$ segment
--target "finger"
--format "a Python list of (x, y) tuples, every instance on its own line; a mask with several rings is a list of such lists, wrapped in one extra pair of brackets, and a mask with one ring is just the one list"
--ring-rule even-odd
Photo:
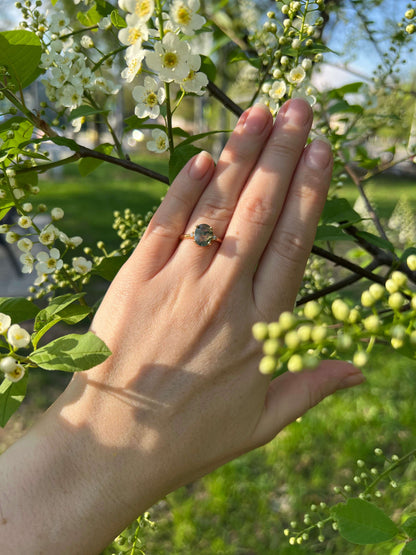
[(179, 237), (182, 233), (195, 206), (201, 195), (211, 178), (215, 167), (212, 157), (206, 152), (201, 152), (190, 160), (178, 175), (168, 190), (164, 199), (149, 224), (145, 233), (136, 250), (131, 257), (133, 263), (140, 260), (144, 279), (149, 279), (162, 269), (178, 246), (179, 242)]
[[(225, 233), (243, 187), (259, 157), (272, 128), (272, 117), (268, 109), (261, 105), (255, 105), (242, 114), (219, 160), (212, 180), (201, 197), (191, 216), (185, 234), (193, 232), (197, 224), (206, 223), (212, 227), (216, 236), (222, 238)], [(203, 272), (205, 267), (209, 264), (217, 249), (196, 248), (192, 241), (184, 241), (182, 246), (185, 257), (189, 257), (189, 249), (192, 249), (192, 254), (196, 267)], [(202, 266), (197, 267), (200, 261)]]
[[(332, 165), (332, 157), (330, 146), (322, 141), (314, 141), (305, 150), (298, 166), (285, 202), (283, 210), (258, 267), (254, 280), (253, 291), (255, 302), (261, 314), (271, 317), (276, 317), (276, 310), (291, 310), (293, 306), (304, 273), (304, 269), (315, 237), (317, 224), (326, 199), (331, 177)], [(282, 291), (285, 292), (283, 305), (282, 302)], [(275, 279), (278, 275), (278, 287)]]
[(223, 253), (219, 253), (215, 263), (222, 263), (221, 254), (232, 260), (232, 265), (228, 261), (227, 266), (230, 271), (247, 271), (253, 274), (258, 263), (260, 257), (266, 247), (283, 207), (289, 186), (305, 145), (312, 121), (312, 112), (309, 105), (301, 99), (296, 99), (287, 102), (280, 111), (276, 119), (275, 125), (264, 150), (241, 195), (226, 235), (235, 240), (233, 245), (230, 241), (230, 249), (235, 248), (237, 256), (230, 257), (225, 241)]
[(257, 446), (263, 444), (274, 438), (280, 430), (298, 418), (326, 397), (334, 393), (338, 390), (355, 386), (361, 384), (365, 379), (360, 370), (347, 362), (341, 361), (328, 360), (323, 362), (314, 370), (307, 370), (297, 373), (286, 372), (271, 382), (267, 395), (264, 411), (252, 438)]

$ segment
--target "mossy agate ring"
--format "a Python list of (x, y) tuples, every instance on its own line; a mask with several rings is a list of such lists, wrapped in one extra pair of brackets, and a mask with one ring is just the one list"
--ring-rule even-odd
[(212, 242), (216, 242), (221, 243), (222, 239), (218, 238), (214, 233), (213, 228), (207, 224), (202, 223), (197, 225), (194, 232), (189, 234), (184, 234), (180, 235), (180, 240), (185, 239), (193, 239), (196, 244), (203, 247), (209, 246)]

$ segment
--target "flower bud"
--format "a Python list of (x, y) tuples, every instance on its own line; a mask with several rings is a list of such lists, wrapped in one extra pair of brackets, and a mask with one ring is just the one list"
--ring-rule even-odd
[(384, 295), (385, 293), (385, 289), (381, 284), (377, 283), (373, 283), (369, 288), (369, 291), (373, 298), (377, 301), (381, 299)]
[(279, 338), (283, 334), (283, 330), (281, 326), (278, 322), (272, 322), (268, 324), (268, 334), (270, 338)]
[(278, 340), (274, 339), (266, 339), (263, 344), (263, 353), (266, 355), (270, 355), (272, 356), (277, 354), (280, 346)]
[(292, 312), (286, 311), (281, 313), (279, 319), (279, 323), (283, 331), (287, 331), (294, 327), (296, 324), (297, 320), (295, 316)]
[(404, 14), (406, 19), (412, 19), (415, 15), (415, 9), (411, 8), (413, 9), (408, 9)]
[(359, 322), (361, 317), (360, 314), (359, 310), (356, 308), (352, 308), (354, 309), (351, 309), (348, 321), (348, 323), (353, 324), (357, 323)]
[(389, 296), (388, 303), (390, 307), (394, 310), (398, 310), (404, 305), (405, 301), (404, 297), (403, 296), (400, 292), (395, 292)]
[(291, 372), (297, 372), (302, 370), (303, 368), (303, 361), (302, 356), (298, 354), (293, 354), (290, 358), (287, 364), (288, 370)]
[(360, 368), (364, 366), (368, 361), (368, 355), (363, 351), (358, 351), (354, 354), (353, 359), (353, 364)]
[(371, 315), (364, 319), (363, 323), (366, 330), (372, 333), (376, 333), (380, 328), (381, 324), (381, 320), (375, 315)]
[(18, 363), (13, 370), (9, 372), (5, 372), (5, 376), (9, 381), (13, 382), (17, 382), (21, 380), (24, 376), (25, 374), (25, 370), (24, 366), (19, 363)]
[(396, 292), (398, 291), (398, 287), (396, 283), (391, 279), (387, 279), (389, 280), (386, 280), (385, 287), (387, 291), (391, 294)]
[(391, 278), (398, 288), (402, 288), (406, 286), (407, 282), (407, 276), (402, 272), (398, 271), (394, 271), (391, 276)]
[(406, 262), (407, 265), (411, 271), (416, 271), (416, 254), (412, 254), (407, 257)]
[(316, 343), (320, 343), (326, 338), (327, 334), (327, 328), (324, 326), (314, 326), (312, 329), (311, 333), (311, 337), (315, 344)]
[(264, 341), (268, 336), (268, 327), (266, 323), (264, 322), (258, 322), (253, 325), (252, 330), (253, 337), (258, 341)]
[(347, 321), (350, 313), (350, 309), (348, 306), (344, 301), (340, 299), (335, 299), (337, 300), (334, 300), (331, 307), (332, 311), (333, 314), (336, 319), (343, 322)]
[(259, 371), (263, 374), (270, 374), (274, 372), (277, 366), (276, 364), (276, 360), (273, 356), (267, 355), (260, 360), (259, 369)]
[(337, 341), (337, 350), (342, 351), (347, 351), (352, 347), (353, 343), (351, 336), (346, 334), (342, 334), (338, 336)]
[(297, 334), (299, 338), (302, 343), (306, 343), (310, 341), (311, 337), (311, 333), (312, 327), (309, 325), (301, 325), (297, 330)]
[(374, 305), (376, 301), (376, 300), (368, 289), (365, 292), (364, 290), (361, 296), (361, 302), (362, 306), (366, 307), (370, 307)]
[(391, 340), (391, 344), (394, 349), (399, 349), (403, 347), (404, 343), (405, 342), (401, 339), (393, 338)]
[(284, 340), (287, 347), (289, 349), (295, 350), (300, 344), (300, 339), (296, 330), (292, 330), (285, 334)]
[(4, 372), (13, 372), (17, 365), (17, 360), (10, 356), (6, 356), (0, 360), (0, 369)]
[(310, 301), (305, 304), (303, 312), (305, 317), (311, 320), (315, 319), (320, 313), (322, 309), (321, 305), (316, 301)]

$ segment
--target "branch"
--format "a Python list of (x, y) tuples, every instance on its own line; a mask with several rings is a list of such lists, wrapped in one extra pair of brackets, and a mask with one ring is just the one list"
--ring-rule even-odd
[(218, 87), (211, 81), (209, 81), (207, 88), (211, 95), (218, 99), (224, 106), (234, 114), (239, 117), (243, 113), (243, 109), (233, 101)]

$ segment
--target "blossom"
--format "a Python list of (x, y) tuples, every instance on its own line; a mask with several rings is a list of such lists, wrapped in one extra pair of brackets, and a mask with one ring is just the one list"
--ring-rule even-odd
[(6, 356), (0, 360), (0, 369), (4, 372), (13, 372), (17, 365), (17, 363), (16, 359), (10, 356)]
[(67, 84), (62, 87), (62, 90), (60, 90), (59, 103), (63, 106), (71, 109), (71, 110), (76, 108), (80, 106), (83, 100), (83, 91), (81, 87), (76, 87), (71, 84)]
[(36, 257), (39, 262), (37, 263), (36, 268), (38, 274), (49, 274), (63, 267), (63, 262), (60, 258), (60, 251), (56, 248), (52, 248), (48, 253), (44, 251), (39, 252)]
[(80, 43), (83, 48), (88, 49), (93, 47), (94, 45), (94, 43), (92, 39), (89, 35), (83, 35), (81, 38)]
[(33, 210), (33, 205), (29, 202), (22, 204), (22, 208), (25, 212), (29, 212)]
[(181, 86), (185, 92), (193, 93), (199, 95), (205, 94), (203, 88), (208, 85), (208, 79), (205, 73), (197, 71), (200, 67), (201, 63), (201, 59), (199, 55), (194, 54), (189, 57), (188, 65), (190, 70), (188, 76), (182, 81)]
[(128, 48), (125, 58), (127, 66), (121, 73), (121, 77), (128, 83), (132, 81), (140, 70), (141, 70), (142, 62), (145, 56), (145, 51), (141, 49), (136, 51), (135, 49), (132, 53)]
[(196, 13), (200, 6), (199, 0), (174, 0), (170, 10), (171, 17), (174, 22), (184, 34), (191, 35), (193, 34), (195, 30), (200, 29), (205, 22), (205, 18)]
[(81, 129), (83, 124), (85, 121), (85, 116), (80, 116), (82, 117), (74, 118), (71, 122), (71, 124), (73, 128), (74, 133), (78, 133)]
[(72, 261), (72, 263), (74, 270), (78, 273), (83, 275), (86, 274), (91, 271), (92, 266), (92, 262), (81, 256), (82, 257), (74, 257)]
[(83, 241), (83, 239), (79, 236), (74, 236), (70, 238), (64, 232), (60, 232), (59, 235), (59, 240), (63, 242), (66, 246), (72, 249), (78, 247)]
[(30, 252), (33, 246), (33, 243), (29, 238), (25, 237), (24, 237), (17, 242), (17, 246), (19, 249), (20, 250), (24, 252)]
[(101, 19), (98, 24), (99, 29), (104, 30), (109, 30), (112, 26), (111, 18), (109, 17), (105, 17)]
[(170, 81), (180, 82), (188, 76), (189, 72), (188, 62), (190, 54), (190, 48), (189, 44), (181, 40), (173, 33), (169, 32), (163, 39), (161, 43), (159, 42), (155, 44), (155, 51), (146, 51), (146, 62), (150, 69), (156, 72), (161, 80), (165, 82), (172, 82)]
[(51, 215), (53, 220), (58, 220), (63, 218), (64, 217), (64, 213), (63, 209), (59, 207), (56, 207), (51, 210)]
[(155, 7), (154, 0), (119, 0), (119, 4), (121, 8), (131, 13), (134, 13), (136, 16), (144, 21), (148, 21), (152, 15)]
[(69, 23), (69, 18), (66, 16), (64, 11), (59, 11), (59, 12), (52, 14), (50, 21), (49, 29), (50, 33), (55, 34), (59, 34), (59, 32), (65, 29), (65, 28)]
[(152, 134), (153, 140), (148, 142), (146, 146), (150, 151), (160, 153), (165, 152), (168, 148), (169, 144), (168, 142), (168, 138), (167, 134), (163, 131), (159, 129), (153, 129)]
[(11, 344), (13, 348), (18, 349), (27, 346), (30, 342), (30, 335), (25, 329), (21, 327), (17, 324), (12, 324), (8, 330), (7, 335), (7, 341)]
[(51, 224), (48, 224), (48, 225), (44, 227), (39, 235), (39, 239), (40, 243), (44, 245), (48, 245), (52, 244), (58, 235), (59, 232), (55, 226)]
[(285, 96), (287, 88), (286, 82), (282, 80), (278, 80), (278, 81), (273, 82), (271, 89), (269, 91), (269, 96), (274, 100), (279, 100)]
[(31, 253), (29, 252), (25, 252), (20, 256), (20, 260), (23, 265), (21, 269), (22, 273), (31, 273), (33, 270), (33, 265), (35, 261), (35, 259)]
[(305, 79), (306, 73), (304, 68), (300, 65), (291, 70), (288, 77), (289, 82), (293, 84), (300, 84)]
[(30, 217), (28, 216), (21, 216), (18, 220), (18, 224), (21, 228), (26, 229), (30, 228), (32, 225), (32, 221)]
[(19, 235), (16, 233), (12, 231), (8, 231), (5, 238), (6, 242), (10, 244), (14, 243), (19, 239)]
[(135, 108), (135, 113), (138, 118), (142, 118), (149, 117), (153, 119), (157, 118), (160, 113), (160, 105), (165, 99), (165, 89), (159, 86), (156, 80), (151, 77), (147, 76), (144, 81), (144, 86), (136, 86), (133, 90), (132, 96), (138, 103)]
[(11, 319), (9, 315), (2, 313), (0, 313), (0, 334), (4, 334), (9, 328), (11, 324)]
[(145, 22), (134, 14), (127, 14), (126, 19), (127, 27), (120, 30), (118, 34), (118, 38), (122, 44), (135, 47), (140, 48), (143, 42), (147, 40), (149, 35), (148, 28)]
[(24, 376), (25, 374), (25, 370), (24, 366), (19, 363), (17, 363), (15, 367), (12, 371), (8, 372), (5, 372), (5, 376), (9, 381), (13, 382), (17, 382), (21, 380)]

